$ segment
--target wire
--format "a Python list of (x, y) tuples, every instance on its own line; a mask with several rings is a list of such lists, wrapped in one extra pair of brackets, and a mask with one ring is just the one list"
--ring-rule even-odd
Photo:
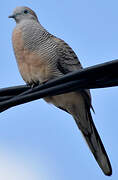
[(82, 90), (84, 89), (103, 88), (107, 87), (118, 86), (118, 60), (115, 60), (97, 65), (87, 68), (65, 75), (60, 78), (49, 81), (45, 84), (41, 84), (33, 88), (30, 88), (30, 86), (18, 86), (14, 87), (4, 88), (0, 90), (0, 112), (2, 112), (9, 108), (14, 106), (32, 101), (38, 99), (48, 96), (52, 96), (69, 92)]

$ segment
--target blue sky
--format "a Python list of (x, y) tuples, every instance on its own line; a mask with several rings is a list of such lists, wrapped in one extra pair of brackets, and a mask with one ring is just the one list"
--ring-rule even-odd
[[(105, 177), (94, 159), (82, 137), (74, 121), (70, 115), (41, 100), (36, 101), (10, 109), (0, 114), (0, 179), (7, 180), (20, 180), (18, 179), (33, 180), (59, 180), (88, 179), (88, 177), (92, 180), (96, 179), (106, 180), (104, 179), (116, 180), (118, 176), (118, 158), (117, 160), (118, 146), (117, 140), (118, 134), (118, 121), (117, 123), (118, 115), (117, 116), (118, 108), (117, 95), (118, 87), (112, 88), (92, 90), (93, 106), (96, 113), (93, 118), (111, 161), (113, 169), (113, 175), (110, 177)], [(31, 1), (27, 0), (13, 0), (9, 1), (5, 0), (1, 2), (0, 12), (1, 22), (0, 30), (1, 40), (0, 77), (0, 88), (22, 84), (24, 83), (18, 71), (12, 47), (11, 38), (12, 31), (15, 26), (15, 22), (8, 19), (8, 17), (16, 6), (28, 6), (35, 10), (42, 25), (50, 32), (66, 41), (75, 51), (84, 67), (86, 67), (118, 58), (118, 1), (114, 0), (110, 1), (106, 0), (62, 0), (59, 1), (55, 0), (46, 1), (34, 0)]]

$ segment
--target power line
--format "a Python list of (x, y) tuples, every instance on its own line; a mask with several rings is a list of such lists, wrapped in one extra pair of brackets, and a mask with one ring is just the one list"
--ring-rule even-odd
[(86, 89), (101, 88), (109, 87), (118, 86), (118, 60), (115, 60), (97, 65), (80, 70), (63, 76), (63, 77), (49, 81), (48, 82), (44, 84), (40, 84), (32, 88), (29, 86), (25, 85), (12, 87), (4, 88), (0, 90), (0, 112), (2, 112), (11, 107), (21, 104), (25, 103), (42, 98), (47, 96), (51, 96), (70, 92), (75, 91)]

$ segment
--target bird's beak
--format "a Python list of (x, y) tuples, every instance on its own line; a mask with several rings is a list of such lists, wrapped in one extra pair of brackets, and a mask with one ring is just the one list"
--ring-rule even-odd
[(8, 18), (15, 18), (15, 15), (13, 13), (12, 15), (8, 16)]

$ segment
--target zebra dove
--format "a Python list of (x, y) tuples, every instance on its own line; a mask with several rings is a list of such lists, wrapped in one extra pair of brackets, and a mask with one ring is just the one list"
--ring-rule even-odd
[[(16, 22), (16, 26), (13, 32), (12, 40), (13, 42), (13, 46), (19, 69), (22, 77), (27, 84), (33, 85), (37, 83), (43, 83), (51, 80), (55, 78), (58, 78), (66, 74), (71, 72), (80, 70), (82, 67), (77, 56), (72, 49), (67, 43), (48, 32), (40, 23), (34, 11), (27, 7), (17, 7), (9, 18), (14, 18)], [(111, 165), (102, 142), (94, 124), (91, 114), (90, 109), (92, 108), (90, 90), (84, 90), (82, 91), (78, 91), (60, 95), (49, 97), (44, 98), (44, 100), (55, 105), (57, 107), (67, 112), (72, 115), (77, 125), (85, 139), (90, 149), (99, 165), (103, 171), (105, 175), (112, 175), (112, 170)]]

